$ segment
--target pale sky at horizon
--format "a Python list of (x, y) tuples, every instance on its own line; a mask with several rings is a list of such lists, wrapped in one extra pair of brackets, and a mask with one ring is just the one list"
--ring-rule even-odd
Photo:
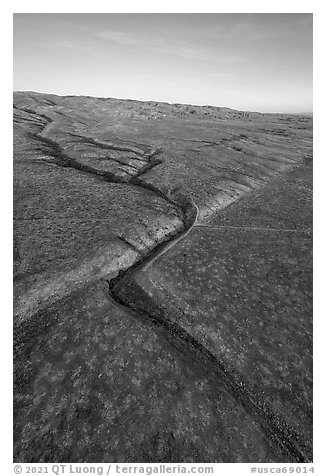
[(14, 14), (14, 90), (29, 90), (64, 95), (81, 95), (170, 102), (222, 106), (238, 109), (272, 112), (312, 112), (313, 35), (312, 31), (313, 15), (293, 13), (243, 14), (200, 13), (188, 14), (108, 14), (52, 14)]

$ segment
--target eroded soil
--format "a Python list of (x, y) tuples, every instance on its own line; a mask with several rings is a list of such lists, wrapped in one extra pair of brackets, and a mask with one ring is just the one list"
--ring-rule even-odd
[(14, 93), (14, 255), (15, 321), (14, 460), (18, 462), (162, 462), (300, 462), (312, 460), (312, 303), (312, 242), (312, 121), (309, 117), (244, 113), (223, 108), (198, 107), (83, 97), (64, 97), (34, 93)]

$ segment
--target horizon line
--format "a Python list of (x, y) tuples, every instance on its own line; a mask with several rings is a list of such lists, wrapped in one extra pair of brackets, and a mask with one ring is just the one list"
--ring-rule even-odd
[(32, 93), (41, 94), (48, 94), (61, 97), (84, 97), (98, 99), (112, 99), (122, 101), (132, 101), (145, 103), (156, 102), (161, 104), (174, 105), (179, 105), (201, 107), (212, 107), (222, 109), (227, 109), (232, 111), (253, 113), (262, 114), (271, 114), (294, 115), (313, 115), (313, 111), (289, 112), (280, 112), (282, 111), (269, 112), (256, 110), (242, 109), (238, 109), (232, 108), (228, 106), (218, 106), (211, 104), (200, 104), (176, 102), (174, 103), (166, 101), (160, 101), (153, 99), (149, 99), (145, 100), (141, 99), (125, 98), (119, 98), (108, 96), (98, 96), (83, 94), (61, 94), (50, 92), (20, 89), (13, 89), (13, 93), (18, 92)]

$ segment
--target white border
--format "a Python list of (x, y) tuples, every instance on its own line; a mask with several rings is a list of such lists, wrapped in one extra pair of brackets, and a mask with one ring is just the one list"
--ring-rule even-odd
[[(3, 310), (1, 318), (2, 352), (2, 390), (1, 394), (2, 422), (1, 442), (3, 475), (14, 475), (12, 460), (12, 407), (12, 250), (12, 129), (12, 13), (151, 13), (216, 13), (314, 13), (314, 205), (314, 319), (315, 323), (314, 340), (314, 461), (315, 474), (324, 474), (321, 470), (325, 468), (324, 439), (325, 410), (323, 382), (325, 378), (324, 363), (326, 359), (323, 349), (326, 344), (324, 298), (326, 282), (325, 273), (325, 240), (323, 235), (325, 219), (324, 194), (326, 172), (325, 167), (325, 111), (324, 90), (326, 82), (323, 68), (325, 44), (324, 32), (326, 28), (325, 8), (321, 1), (275, 1), (271, 2), (251, 1), (236, 1), (220, 2), (203, 0), (199, 2), (155, 1), (130, 1), (110, 2), (106, 1), (76, 2), (59, 0), (55, 2), (28, 1), (13, 1), (1, 7), (1, 44), (3, 49), (2, 88), (1, 102), (2, 110), (1, 118), (2, 152), (1, 157), (3, 166), (1, 175), (2, 231), (2, 264), (1, 283)], [(215, 473), (221, 475), (250, 473), (251, 464), (218, 464)], [(258, 467), (285, 467), (296, 466), (290, 464), (259, 464)]]

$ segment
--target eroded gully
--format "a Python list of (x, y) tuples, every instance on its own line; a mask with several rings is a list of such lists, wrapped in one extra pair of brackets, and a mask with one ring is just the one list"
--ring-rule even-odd
[[(159, 309), (155, 308), (155, 302), (147, 312), (137, 310), (137, 306), (120, 291), (123, 287), (130, 284), (133, 279), (133, 275), (141, 270), (145, 270), (164, 254), (189, 235), (196, 223), (198, 215), (198, 208), (189, 197), (179, 192), (169, 194), (144, 181), (141, 176), (164, 161), (158, 158), (162, 150), (152, 148), (150, 154), (143, 156), (148, 162), (146, 166), (139, 170), (138, 174), (126, 179), (81, 163), (65, 154), (64, 149), (56, 142), (40, 134), (45, 131), (48, 125), (53, 122), (52, 118), (44, 116), (49, 121), (39, 133), (33, 134), (39, 140), (50, 147), (57, 164), (66, 167), (70, 167), (93, 176), (97, 176), (102, 181), (117, 183), (134, 186), (145, 189), (164, 199), (179, 210), (182, 221), (182, 227), (167, 235), (151, 249), (150, 249), (128, 268), (120, 271), (117, 276), (107, 281), (109, 294), (116, 303), (125, 307), (140, 319), (150, 319), (155, 325), (162, 326), (167, 330), (174, 345), (184, 348), (191, 354), (191, 358), (198, 360), (214, 379), (218, 378), (223, 384), (228, 392), (237, 397), (247, 411), (255, 416), (269, 437), (288, 454), (292, 455), (297, 462), (306, 462), (310, 459), (299, 435), (294, 434), (292, 429), (283, 421), (263, 405), (259, 404), (249, 392), (227, 372), (223, 364), (187, 331), (171, 319), (164, 319)], [(92, 140), (99, 148), (135, 152), (132, 147), (110, 145), (81, 136), (85, 141)]]

